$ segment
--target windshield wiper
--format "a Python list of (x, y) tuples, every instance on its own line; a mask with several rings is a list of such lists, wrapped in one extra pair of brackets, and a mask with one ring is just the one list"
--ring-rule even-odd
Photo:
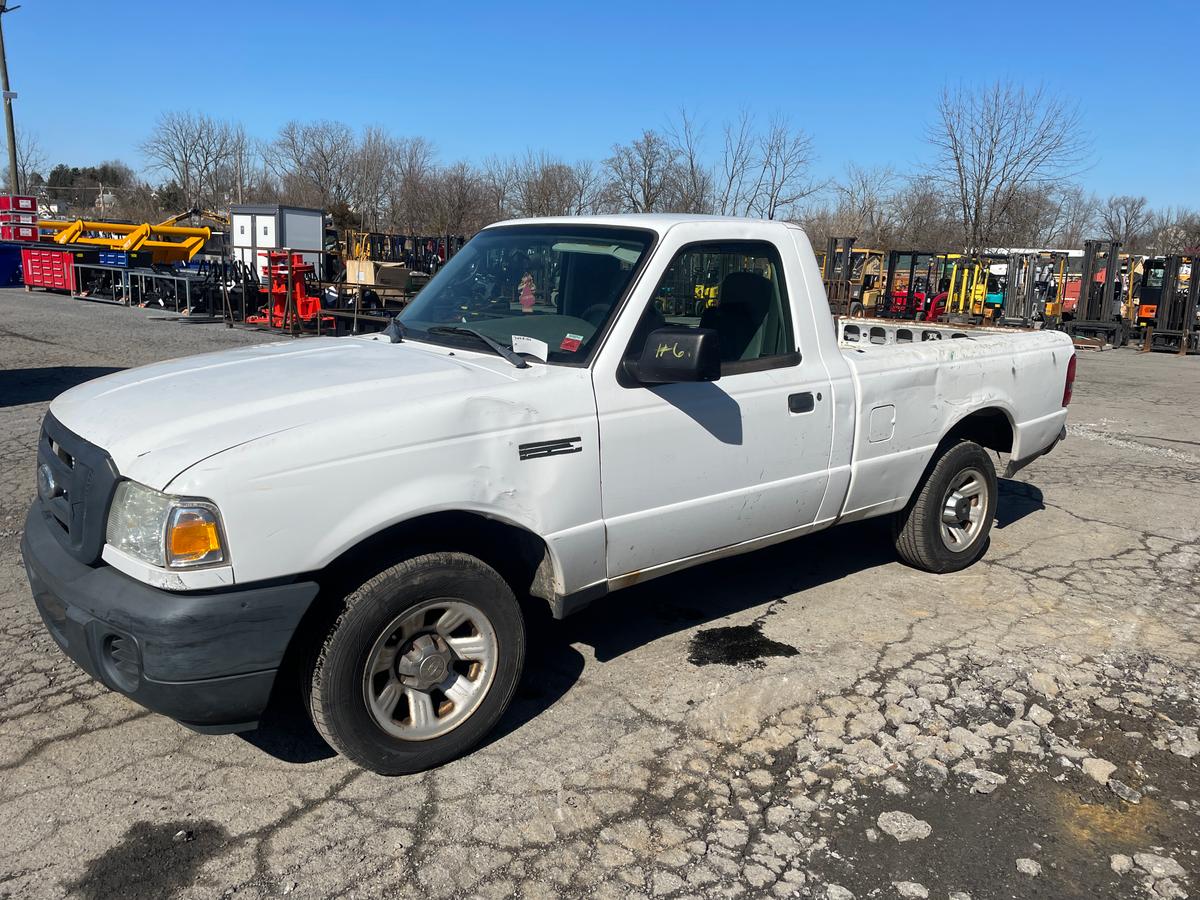
[(436, 325), (425, 330), (430, 334), (452, 334), (467, 335), (475, 337), (511, 363), (517, 368), (525, 368), (529, 366), (528, 362), (510, 348), (478, 330), (464, 326)]

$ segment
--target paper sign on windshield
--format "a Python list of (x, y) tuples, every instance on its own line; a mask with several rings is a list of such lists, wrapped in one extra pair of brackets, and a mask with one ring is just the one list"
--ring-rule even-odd
[(519, 354), (528, 354), (544, 362), (547, 361), (549, 348), (547, 342), (531, 337), (520, 335), (512, 335), (511, 347), (513, 351)]

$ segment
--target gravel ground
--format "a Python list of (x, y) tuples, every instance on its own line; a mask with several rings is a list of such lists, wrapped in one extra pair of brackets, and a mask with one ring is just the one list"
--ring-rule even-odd
[(35, 436), (49, 399), (72, 384), (120, 367), (259, 340), (262, 335), (158, 320), (151, 313), (0, 290), (0, 442), (8, 463), (0, 490), (0, 897), (656, 896), (783, 897), (1183, 897), (1200, 891), (1200, 613), (1196, 568), (1200, 512), (1200, 359), (1116, 351), (1082, 356), (1068, 442), (1002, 486), (997, 526), (986, 559), (964, 573), (937, 577), (902, 567), (878, 524), (850, 526), (629, 589), (564, 623), (542, 623), (534, 633), (528, 676), (495, 738), (469, 757), (420, 776), (384, 780), (332, 756), (300, 718), (285, 711), (252, 736), (200, 737), (87, 679), (57, 649), (33, 609), (18, 553), (21, 521), (33, 494)]

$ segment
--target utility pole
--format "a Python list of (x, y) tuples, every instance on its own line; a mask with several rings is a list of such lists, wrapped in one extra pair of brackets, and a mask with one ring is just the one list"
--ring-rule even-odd
[(10, 89), (3, 33), (3, 14), (19, 9), (19, 6), (8, 7), (7, 0), (0, 0), (0, 88), (2, 88), (6, 123), (9, 170), (10, 193), (19, 194), (21, 189), (18, 183), (17, 172), (16, 141), (12, 105), (15, 94)]

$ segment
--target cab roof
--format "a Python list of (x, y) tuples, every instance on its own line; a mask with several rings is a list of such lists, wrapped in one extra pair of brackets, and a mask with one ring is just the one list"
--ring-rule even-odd
[(797, 225), (787, 222), (745, 217), (666, 213), (630, 213), (624, 214), (546, 217), (514, 219), (494, 223), (486, 228), (520, 225), (586, 225), (639, 228), (653, 230), (661, 235), (679, 225), (727, 225), (742, 230), (749, 228), (774, 230), (779, 229), (801, 230)]

